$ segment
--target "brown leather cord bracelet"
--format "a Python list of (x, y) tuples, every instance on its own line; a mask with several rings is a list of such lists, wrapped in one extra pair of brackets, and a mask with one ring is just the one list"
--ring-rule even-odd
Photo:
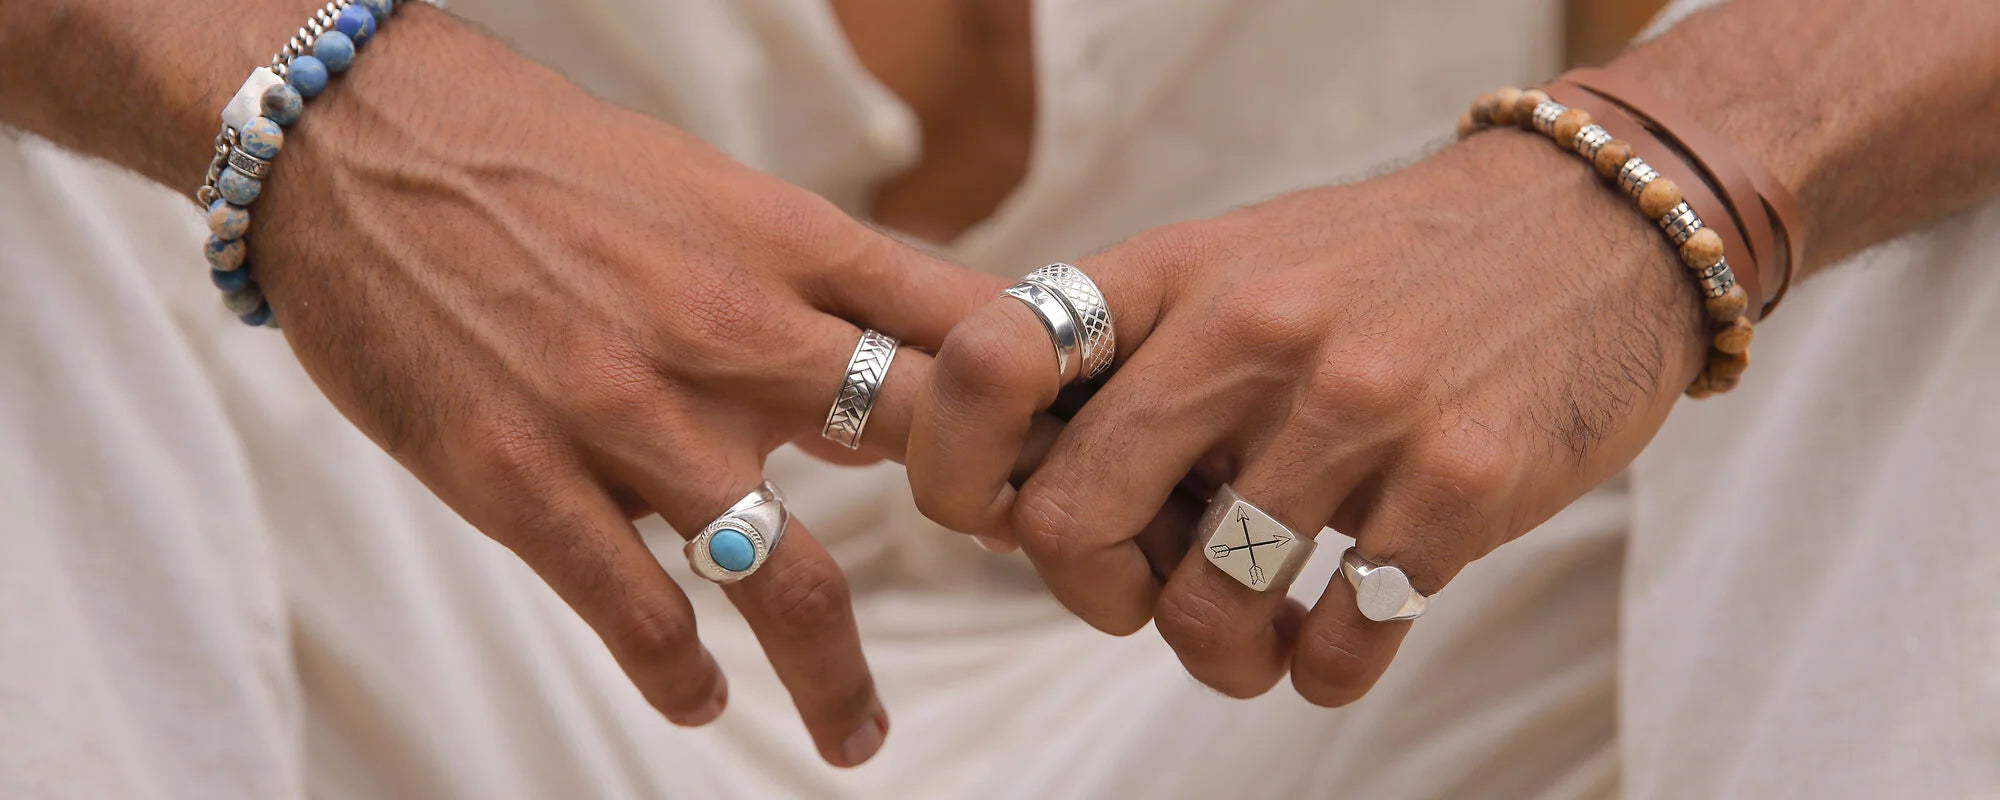
[(1795, 197), (1759, 160), (1749, 155), (1640, 82), (1609, 68), (1580, 68), (1558, 77), (1556, 82), (1572, 84), (1620, 106), (1657, 137), (1677, 147), (1683, 156), (1708, 175), (1712, 185), (1719, 188), (1732, 216), (1746, 236), (1750, 256), (1758, 265), (1757, 284), (1761, 291), (1751, 291), (1754, 320), (1771, 312), (1782, 298), (1806, 249)]

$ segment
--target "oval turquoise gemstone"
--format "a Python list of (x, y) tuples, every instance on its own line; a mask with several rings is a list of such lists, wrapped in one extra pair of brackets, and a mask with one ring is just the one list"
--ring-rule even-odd
[(390, 15), (394, 9), (394, 0), (359, 0), (358, 5), (367, 8), (376, 21), (378, 27), (382, 24), (387, 22)]
[(224, 169), (217, 179), (216, 188), (219, 195), (230, 203), (239, 206), (247, 206), (255, 200), (261, 191), (261, 181), (244, 174), (234, 169)]
[(755, 560), (755, 549), (749, 537), (743, 532), (728, 528), (722, 528), (712, 534), (707, 545), (711, 558), (724, 569), (733, 572), (741, 572), (749, 569)]
[(240, 239), (247, 230), (250, 219), (247, 209), (232, 204), (225, 200), (218, 199), (210, 204), (207, 214), (207, 222), (215, 238), (226, 241)]
[(342, 72), (349, 68), (355, 55), (354, 41), (340, 31), (330, 31), (316, 38), (311, 53), (322, 62), (331, 72)]
[(260, 101), (262, 114), (283, 126), (292, 125), (300, 116), (303, 109), (303, 98), (297, 90), (288, 84), (279, 83), (268, 87), (263, 94)]
[(212, 268), (223, 271), (239, 271), (245, 258), (246, 244), (240, 239), (225, 240), (212, 236), (205, 239), (203, 251), (205, 258)]
[(286, 83), (306, 98), (315, 96), (325, 89), (328, 79), (328, 70), (323, 62), (311, 55), (299, 55), (292, 58), (287, 64)]
[(238, 133), (238, 145), (244, 153), (257, 158), (267, 160), (274, 159), (280, 152), (285, 138), (282, 129), (274, 120), (260, 116), (251, 118)]
[(364, 45), (376, 30), (375, 16), (367, 9), (357, 5), (349, 5), (340, 12), (334, 23), (335, 30), (348, 36), (356, 46)]

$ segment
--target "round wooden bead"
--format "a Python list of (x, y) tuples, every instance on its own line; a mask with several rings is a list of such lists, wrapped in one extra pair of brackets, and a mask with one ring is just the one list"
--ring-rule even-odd
[(1710, 267), (1723, 258), (1723, 245), (1719, 235), (1713, 230), (1705, 227), (1695, 231), (1680, 248), (1680, 256), (1683, 262), (1689, 269), (1700, 270)]
[(1593, 120), (1589, 113), (1580, 109), (1570, 108), (1558, 117), (1552, 128), (1552, 134), (1554, 141), (1564, 147), (1571, 147), (1578, 132), (1585, 126), (1591, 124)]
[(1492, 117), (1494, 123), (1500, 125), (1510, 125), (1515, 123), (1514, 113), (1518, 102), (1522, 94), (1521, 90), (1513, 87), (1505, 87), (1495, 92), (1495, 106)]
[(1457, 136), (1463, 138), (1478, 129), (1470, 113), (1466, 113), (1461, 115), (1458, 120), (1456, 130)]
[(1642, 213), (1648, 218), (1656, 221), (1663, 217), (1677, 205), (1682, 202), (1682, 195), (1677, 185), (1670, 178), (1660, 177), (1649, 182), (1638, 198), (1638, 204)]
[(1470, 115), (1474, 121), (1480, 124), (1489, 124), (1493, 121), (1493, 117), (1498, 101), (1496, 92), (1486, 92), (1477, 96), (1474, 100), (1470, 110)]
[(1709, 388), (1716, 394), (1725, 393), (1734, 389), (1740, 383), (1740, 376), (1727, 376), (1711, 374), (1708, 381)]
[(284, 138), (282, 128), (273, 120), (260, 116), (249, 119), (239, 133), (239, 148), (246, 154), (266, 161), (276, 158), (283, 146)]
[(210, 204), (206, 217), (211, 232), (216, 239), (226, 241), (240, 239), (247, 230), (250, 219), (247, 209), (232, 204), (225, 200), (218, 199)]
[(1625, 162), (1631, 158), (1632, 152), (1630, 145), (1621, 139), (1615, 139), (1600, 148), (1592, 164), (1602, 178), (1611, 179), (1615, 177)]
[(1734, 354), (1746, 352), (1752, 340), (1754, 327), (1746, 317), (1739, 317), (1718, 326), (1712, 338), (1714, 348), (1724, 353)]
[(1704, 367), (1684, 391), (1687, 396), (1694, 399), (1702, 399), (1712, 396), (1715, 392), (1712, 387), (1709, 372)]
[(1747, 370), (1749, 359), (1747, 351), (1736, 353), (1727, 353), (1717, 350), (1711, 349), (1708, 354), (1706, 369), (1713, 382), (1717, 380), (1738, 378)]
[(205, 240), (203, 249), (204, 257), (213, 269), (224, 271), (238, 270), (244, 262), (246, 247), (242, 239), (224, 240), (211, 236)]
[(1515, 102), (1513, 117), (1514, 122), (1524, 128), (1533, 129), (1533, 115), (1536, 108), (1542, 103), (1550, 100), (1549, 96), (1540, 89), (1530, 89), (1521, 93), (1520, 97)]
[(267, 87), (260, 99), (261, 110), (264, 116), (283, 126), (288, 126), (296, 122), (303, 110), (303, 98), (297, 90), (288, 84), (280, 83)]
[(1748, 298), (1745, 289), (1740, 285), (1732, 285), (1724, 294), (1706, 299), (1705, 304), (1710, 317), (1718, 322), (1727, 322), (1742, 317), (1747, 310)]

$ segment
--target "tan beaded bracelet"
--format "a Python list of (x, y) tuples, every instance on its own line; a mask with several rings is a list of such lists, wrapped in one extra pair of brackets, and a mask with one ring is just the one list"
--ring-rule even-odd
[(1568, 108), (1540, 90), (1508, 87), (1478, 96), (1457, 126), (1461, 138), (1496, 125), (1514, 125), (1543, 134), (1589, 161), (1600, 176), (1617, 184), (1649, 219), (1654, 219), (1677, 249), (1682, 261), (1694, 275), (1711, 321), (1711, 339), (1705, 366), (1684, 392), (1690, 397), (1701, 398), (1735, 388), (1748, 365), (1748, 350), (1754, 326), (1748, 312), (1750, 297), (1737, 280), (1725, 257), (1723, 237), (1707, 226), (1684, 199), (1680, 187), (1635, 154), (1630, 142), (1614, 137), (1584, 110)]

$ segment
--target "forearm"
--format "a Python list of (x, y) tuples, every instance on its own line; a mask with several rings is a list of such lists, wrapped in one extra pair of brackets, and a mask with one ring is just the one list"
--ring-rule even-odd
[(1908, 4), (1870, 0), (1740, 0), (1694, 16), (1619, 59), (1616, 66), (1648, 84), (1766, 165), (1797, 197), (1810, 246), (1794, 277), (1803, 277), (1864, 248), (1915, 229), (2000, 192), (2000, 4), (1987, 0), (1941, 0), (1913, 10)]

